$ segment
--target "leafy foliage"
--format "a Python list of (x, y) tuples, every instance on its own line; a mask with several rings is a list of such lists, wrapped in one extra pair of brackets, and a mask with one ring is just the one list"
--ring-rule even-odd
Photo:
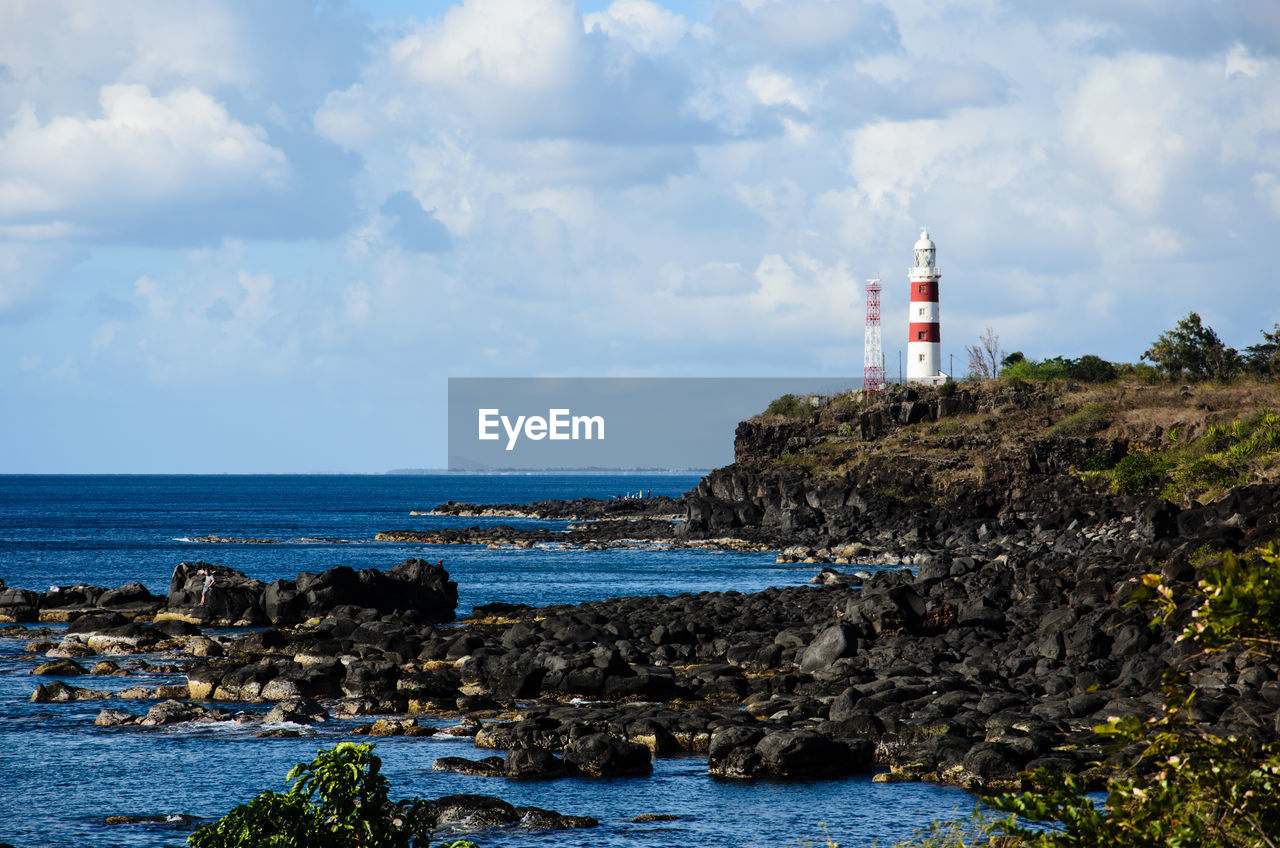
[(765, 411), (765, 415), (776, 415), (788, 418), (806, 418), (812, 414), (812, 408), (802, 399), (793, 394), (786, 394), (770, 403)]
[(1169, 466), (1168, 460), (1152, 447), (1144, 444), (1135, 442), (1129, 445), (1128, 453), (1117, 463), (1113, 471), (1113, 488), (1118, 492), (1128, 494), (1151, 493), (1159, 487)]
[[(390, 783), (381, 772), (381, 759), (372, 753), (372, 744), (339, 743), (334, 749), (320, 751), (311, 763), (296, 765), (285, 778), (293, 784), (285, 795), (266, 790), (247, 804), (238, 806), (221, 819), (196, 831), (187, 841), (194, 848), (428, 848), (430, 831), (423, 821), (421, 800), (389, 802)], [(478, 848), (472, 843), (458, 840), (440, 848)]]
[(1272, 332), (1262, 331), (1264, 341), (1246, 348), (1244, 352), (1243, 363), (1245, 370), (1258, 376), (1271, 378), (1280, 377), (1280, 324), (1276, 324)]
[(1221, 566), (1208, 569), (1201, 585), (1205, 600), (1186, 629), (1188, 638), (1193, 637), (1208, 649), (1221, 649), (1240, 642), (1272, 652), (1280, 642), (1280, 544), (1273, 541), (1265, 548), (1255, 551), (1252, 558), (1240, 558), (1230, 554), (1224, 556)]
[[(1163, 713), (1147, 721), (1131, 715), (1096, 728), (1112, 740), (1113, 753), (1122, 754), (1122, 763), (1106, 778), (1106, 803), (1099, 806), (1090, 795), (1088, 782), (1080, 776), (1041, 771), (1034, 774), (1038, 789), (985, 799), (992, 807), (1015, 815), (999, 826), (1027, 848), (1135, 848), (1221, 846), (1228, 848), (1275, 848), (1280, 830), (1280, 744), (1247, 736), (1217, 736), (1190, 718), (1196, 692), (1181, 682), (1168, 687)], [(1208, 569), (1197, 588), (1198, 603), (1179, 636), (1210, 652), (1241, 642), (1276, 659), (1280, 624), (1280, 546), (1274, 543), (1243, 558), (1224, 554), (1221, 567)], [(1181, 603), (1175, 590), (1154, 573), (1144, 577), (1145, 593), (1134, 596), (1155, 604), (1158, 620), (1169, 623), (1179, 618)]]
[[(1228, 424), (1220, 422), (1209, 425), (1201, 436), (1192, 440), (1183, 440), (1174, 428), (1160, 447), (1132, 442), (1127, 453), (1110, 472), (1113, 491), (1129, 494), (1159, 493), (1167, 499), (1178, 502), (1225, 490), (1253, 479), (1262, 479), (1280, 463), (1280, 416), (1269, 410), (1263, 409)], [(1054, 426), (1067, 427), (1073, 420), (1069, 418)]]
[(1170, 379), (1202, 380), (1207, 379), (1229, 379), (1240, 371), (1242, 363), (1237, 350), (1225, 346), (1213, 329), (1204, 325), (1199, 315), (1191, 311), (1174, 329), (1162, 334), (1149, 350), (1143, 354), (1143, 358), (1153, 363), (1160, 372)]
[(1005, 357), (1000, 370), (1000, 377), (1044, 381), (1058, 379), (1071, 379), (1089, 383), (1100, 383), (1109, 382), (1116, 379), (1118, 375), (1117, 367), (1106, 360), (1091, 354), (1074, 359), (1057, 356), (1041, 360), (1028, 359), (1019, 353)]

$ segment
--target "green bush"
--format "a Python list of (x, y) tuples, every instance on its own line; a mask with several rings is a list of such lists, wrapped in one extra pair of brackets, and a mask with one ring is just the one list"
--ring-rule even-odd
[(1074, 379), (1089, 383), (1101, 383), (1110, 382), (1117, 379), (1118, 374), (1116, 366), (1110, 362), (1094, 355), (1086, 355), (1074, 361), (1068, 360), (1068, 376)]
[(1046, 381), (1056, 379), (1064, 379), (1068, 377), (1067, 366), (1060, 357), (1038, 361), (1026, 358), (1014, 361), (1000, 370), (1000, 377), (1008, 379), (1018, 379), (1030, 381)]
[(950, 397), (956, 394), (959, 388), (958, 384), (954, 380), (948, 379), (940, 387), (939, 385), (938, 393), (940, 397)]
[(793, 394), (786, 394), (770, 403), (766, 409), (765, 414), (793, 418), (808, 418), (812, 413), (812, 409), (805, 400)]
[(1127, 494), (1140, 494), (1154, 492), (1163, 480), (1167, 467), (1167, 462), (1157, 451), (1139, 443), (1134, 443), (1129, 446), (1128, 452), (1116, 465), (1113, 472), (1113, 487), (1117, 492)]
[[(293, 784), (285, 795), (268, 790), (214, 823), (200, 828), (187, 839), (192, 848), (428, 848), (431, 833), (422, 817), (422, 800), (391, 802), (389, 798), (390, 783), (381, 773), (381, 760), (372, 753), (372, 744), (341, 743), (330, 750), (321, 750), (310, 764), (297, 764), (285, 778)], [(455, 841), (440, 848), (479, 848), (471, 842)]]
[(1140, 362), (1136, 363), (1116, 363), (1117, 378), (1129, 378), (1141, 380), (1153, 384), (1161, 381), (1162, 377), (1158, 369), (1146, 363)]
[(999, 376), (1006, 378), (1017, 378), (1026, 380), (1045, 381), (1059, 379), (1072, 379), (1090, 383), (1098, 383), (1109, 382), (1116, 379), (1119, 373), (1115, 365), (1095, 355), (1086, 355), (1077, 360), (1058, 356), (1040, 360), (1028, 359), (1019, 354), (1012, 354), (1003, 361)]

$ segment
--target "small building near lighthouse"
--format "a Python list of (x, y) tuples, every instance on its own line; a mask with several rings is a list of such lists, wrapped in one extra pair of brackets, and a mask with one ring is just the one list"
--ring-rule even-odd
[(914, 265), (908, 272), (910, 287), (907, 356), (905, 379), (907, 383), (939, 385), (950, 377), (941, 370), (942, 357), (941, 353), (939, 291), (940, 272), (936, 260), (936, 247), (927, 230), (922, 228), (921, 235), (914, 247)]

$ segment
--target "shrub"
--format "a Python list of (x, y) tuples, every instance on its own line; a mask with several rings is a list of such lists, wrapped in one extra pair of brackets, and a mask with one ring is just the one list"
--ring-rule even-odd
[(1140, 443), (1131, 443), (1127, 454), (1116, 464), (1113, 473), (1113, 487), (1117, 492), (1127, 494), (1141, 494), (1155, 491), (1163, 479), (1167, 466), (1166, 461), (1154, 449)]
[(1109, 382), (1117, 378), (1119, 372), (1115, 365), (1094, 355), (1086, 355), (1077, 360), (1058, 356), (1040, 360), (1028, 359), (1020, 354), (1005, 357), (1000, 372), (1000, 377), (1043, 381), (1068, 378), (1090, 383)]
[(812, 408), (802, 399), (793, 394), (786, 394), (770, 403), (765, 412), (768, 415), (774, 415), (789, 418), (805, 418), (811, 416)]
[(1001, 378), (1043, 381), (1057, 379), (1063, 379), (1069, 376), (1066, 364), (1059, 356), (1051, 359), (1040, 360), (1024, 359), (1014, 361), (1000, 370)]
[(956, 394), (959, 388), (958, 383), (951, 379), (949, 379), (939, 386), (938, 393), (940, 397), (950, 397)]
[[(247, 804), (238, 806), (217, 822), (200, 828), (187, 840), (193, 848), (428, 848), (431, 830), (422, 821), (421, 809), (424, 802), (417, 800), (392, 803), (388, 797), (390, 783), (381, 773), (381, 760), (372, 753), (372, 744), (341, 743), (330, 750), (321, 750), (310, 764), (297, 764), (285, 778), (293, 784), (285, 795), (266, 790)], [(455, 841), (440, 848), (479, 848), (471, 842)]]
[(1158, 369), (1146, 363), (1140, 362), (1136, 363), (1117, 363), (1115, 366), (1118, 378), (1130, 378), (1142, 380), (1149, 383), (1156, 383), (1161, 381), (1162, 377)]
[(1068, 360), (1068, 376), (1074, 379), (1089, 383), (1098, 383), (1111, 382), (1118, 377), (1117, 367), (1110, 362), (1094, 355), (1086, 355), (1075, 361)]

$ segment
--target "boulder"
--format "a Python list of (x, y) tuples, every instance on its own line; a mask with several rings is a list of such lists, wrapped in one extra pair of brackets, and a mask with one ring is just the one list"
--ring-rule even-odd
[(113, 727), (136, 723), (139, 717), (124, 711), (111, 709), (103, 709), (95, 719), (94, 724), (101, 727)]
[(317, 701), (301, 698), (288, 698), (277, 703), (265, 714), (263, 721), (269, 723), (283, 723), (308, 724), (324, 721), (330, 717), (328, 713)]
[(520, 827), (532, 830), (553, 830), (591, 828), (599, 825), (598, 820), (592, 817), (565, 815), (557, 812), (536, 807), (517, 807), (516, 811), (520, 818), (518, 823)]
[(503, 758), (495, 756), (474, 760), (461, 757), (452, 756), (435, 759), (431, 768), (435, 771), (444, 771), (482, 777), (499, 777), (504, 775), (504, 763)]
[(230, 719), (230, 714), (223, 710), (205, 708), (199, 705), (175, 700), (166, 700), (151, 707), (146, 715), (138, 723), (145, 726), (158, 726), (190, 722), (212, 722)]
[(767, 734), (755, 747), (761, 759), (756, 775), (787, 779), (803, 779), (833, 776), (870, 771), (873, 763), (874, 745), (868, 740), (836, 740), (812, 731), (798, 730), (782, 730)]
[(853, 655), (856, 650), (858, 630), (847, 624), (839, 623), (822, 630), (805, 649), (799, 663), (801, 671), (811, 672), (829, 668), (837, 659)]
[(425, 820), (437, 826), (450, 824), (464, 826), (470, 828), (486, 828), (517, 823), (521, 817), (514, 806), (496, 797), (472, 794), (456, 794), (442, 797), (428, 803), (423, 811)]
[(71, 686), (58, 680), (54, 680), (46, 684), (38, 685), (30, 697), (30, 702), (61, 702), (110, 699), (115, 696), (109, 691), (87, 689)]
[(71, 659), (64, 658), (43, 663), (35, 667), (30, 673), (34, 675), (63, 676), (78, 676), (90, 673), (85, 667)]
[(646, 776), (652, 773), (652, 763), (649, 749), (643, 745), (625, 741), (600, 732), (582, 736), (572, 741), (564, 751), (564, 762), (576, 774), (593, 777)]
[[(203, 622), (225, 626), (243, 624), (262, 624), (267, 620), (261, 608), (265, 585), (229, 567), (199, 561), (180, 563), (173, 572), (167, 597), (166, 612), (185, 613), (183, 620)], [(205, 593), (206, 578), (212, 576), (213, 582)], [(202, 594), (205, 602), (201, 605)]]
[(728, 778), (749, 778), (754, 776), (759, 768), (760, 756), (756, 751), (756, 746), (765, 736), (765, 730), (757, 727), (734, 726), (717, 731), (712, 735), (708, 750), (708, 773), (714, 776)]
[(521, 746), (513, 749), (507, 753), (503, 766), (503, 774), (510, 779), (523, 780), (540, 780), (561, 778), (568, 775), (568, 768), (564, 761), (545, 748), (533, 746)]

